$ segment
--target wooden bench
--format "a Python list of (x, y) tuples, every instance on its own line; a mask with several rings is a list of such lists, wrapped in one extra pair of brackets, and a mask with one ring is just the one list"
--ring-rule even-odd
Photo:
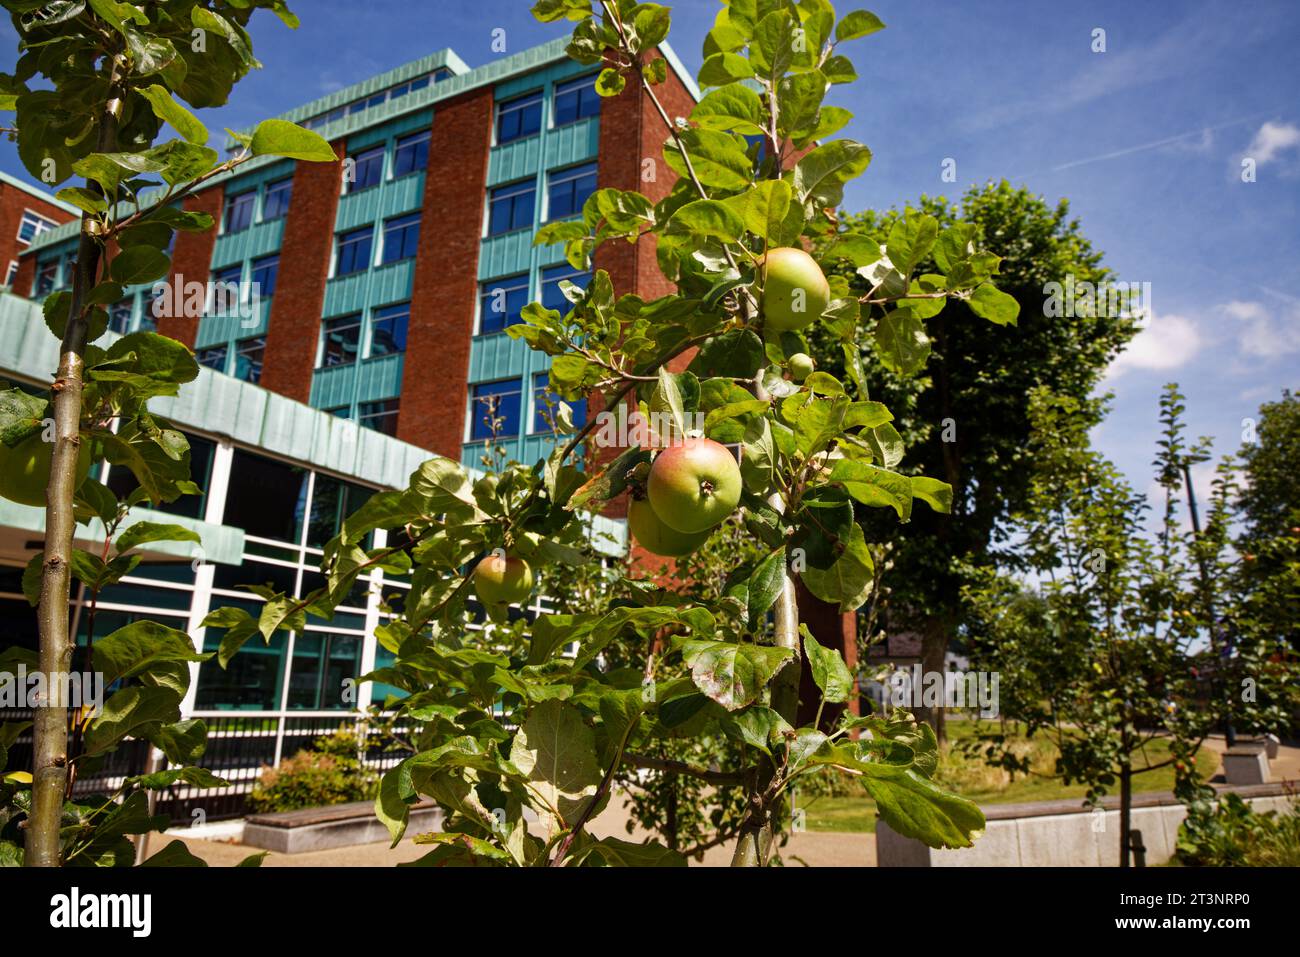
[[(323, 807), (251, 815), (246, 819), (242, 842), (250, 846), (290, 854), (390, 840), (389, 832), (375, 815), (373, 801), (363, 801)], [(411, 807), (408, 833), (412, 835), (437, 829), (441, 821), (441, 812), (432, 801), (425, 799)]]

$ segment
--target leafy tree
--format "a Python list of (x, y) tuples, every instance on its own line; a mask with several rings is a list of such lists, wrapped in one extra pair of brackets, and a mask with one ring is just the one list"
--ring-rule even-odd
[[(1295, 700), (1295, 656), (1279, 656), (1275, 637), (1247, 628), (1224, 572), (1234, 561), (1225, 549), (1232, 497), (1230, 481), (1220, 475), (1204, 527), (1182, 528), (1178, 502), (1186, 492), (1190, 464), (1209, 454), (1205, 439), (1189, 448), (1183, 439), (1182, 396), (1170, 385), (1162, 400), (1163, 434), (1154, 465), (1167, 503), (1154, 528), (1146, 522), (1147, 503), (1088, 442), (1088, 431), (1102, 419), (1101, 401), (1080, 402), (1039, 388), (1030, 398), (1032, 468), (1027, 499), (1014, 515), (1024, 567), (1038, 580), (1034, 586), (990, 567), (972, 569), (964, 597), (974, 612), (972, 643), (976, 666), (1001, 673), (1002, 714), (1026, 723), (1027, 734), (1044, 733), (1054, 738), (1061, 755), (1057, 768), (1066, 780), (1088, 783), (1088, 802), (1095, 802), (1118, 782), (1121, 802), (1120, 862), (1127, 867), (1133, 783), (1141, 774), (1174, 763), (1179, 798), (1198, 809), (1211, 795), (1195, 773), (1194, 755), (1208, 735), (1231, 717), (1262, 729), (1285, 725), (1287, 705)], [(1017, 763), (997, 736), (989, 736), (990, 755), (1014, 770)], [(1150, 762), (1145, 747), (1156, 738), (1169, 738), (1170, 758)]]
[[(569, 261), (586, 268), (598, 246), (617, 240), (652, 242), (659, 267), (678, 292), (652, 301), (616, 291), (607, 272), (596, 270), (586, 291), (568, 284), (565, 313), (534, 302), (508, 332), (551, 357), (550, 387), (569, 402), (597, 391), (603, 410), (628, 402), (661, 422), (668, 448), (637, 441), (606, 465), (583, 472), (569, 461), (601, 420), (596, 416), (543, 462), (511, 465), (474, 482), (457, 462), (435, 457), (415, 471), (408, 489), (376, 494), (325, 548), (326, 586), (302, 600), (270, 595), (259, 615), (223, 608), (207, 620), (228, 629), (219, 661), (252, 637), (301, 627), (306, 614), (328, 616), (362, 571), (376, 566), (409, 572), (412, 588), (379, 637), (397, 658), (372, 676), (408, 693), (394, 704), (396, 716), (420, 723), (409, 757), (384, 776), (375, 808), (398, 841), (418, 794), (430, 795), (448, 814), (444, 832), (418, 838), (436, 844), (424, 863), (548, 866), (685, 863), (680, 853), (661, 844), (592, 837), (586, 826), (607, 802), (620, 770), (649, 767), (740, 790), (744, 808), (732, 862), (745, 867), (769, 863), (794, 781), (817, 766), (861, 777), (886, 821), (902, 833), (936, 846), (967, 846), (984, 821), (977, 807), (935, 785), (936, 743), (907, 716), (846, 718), (830, 731), (797, 722), (801, 668), (809, 667), (824, 704), (846, 701), (853, 679), (838, 652), (820, 647), (800, 624), (794, 584), (848, 612), (873, 590), (874, 572), (863, 521), (872, 508), (906, 519), (919, 507), (946, 510), (950, 489), (937, 479), (894, 472), (901, 451), (887, 406), (867, 397), (863, 365), (850, 362), (843, 378), (816, 371), (799, 384), (784, 375), (788, 356), (809, 351), (801, 330), (819, 324), (848, 344), (910, 298), (967, 300), (979, 316), (1013, 322), (1017, 304), (991, 284), (998, 263), (926, 214), (901, 218), (873, 250), (854, 245), (832, 255), (878, 266), (881, 284), (859, 295), (797, 248), (805, 238), (828, 231), (846, 182), (865, 171), (871, 154), (863, 144), (833, 137), (851, 114), (822, 102), (829, 87), (856, 78), (844, 46), (884, 26), (873, 14), (856, 10), (839, 19), (827, 0), (736, 2), (722, 6), (707, 38), (699, 82), (708, 91), (683, 127), (672, 123), (655, 91), (668, 68), (655, 51), (670, 29), (668, 8), (629, 0), (538, 0), (535, 16), (575, 23), (568, 53), (582, 64), (603, 64), (596, 89), (605, 96), (643, 90), (667, 132), (662, 161), (678, 177), (669, 195), (655, 204), (634, 190), (598, 189), (578, 220), (546, 225), (534, 241), (564, 244)], [(731, 572), (721, 596), (683, 596), (644, 579), (624, 581), (625, 595), (606, 611), (585, 609), (512, 623), (507, 608), (488, 605), (485, 631), (467, 628), (474, 562), (493, 552), (536, 567), (592, 561), (582, 517), (628, 489), (681, 510), (655, 516), (690, 536), (722, 521), (728, 504), (762, 553)], [(738, 758), (718, 769), (646, 759), (659, 741), (725, 737)], [(913, 295), (909, 278), (934, 247), (944, 250), (938, 289)], [(366, 535), (376, 528), (396, 530), (395, 545), (366, 550)], [(741, 447), (738, 482), (735, 459), (718, 457), (716, 443)], [(613, 667), (618, 642), (640, 667)], [(659, 486), (664, 461), (680, 471)], [(678, 356), (690, 364), (682, 372), (667, 369)], [(708, 459), (698, 470), (684, 449)], [(702, 501), (681, 503), (693, 487)]]
[[(70, 586), (75, 577), (91, 594), (89, 625), (92, 638), (97, 595), (140, 563), (140, 547), (159, 541), (198, 541), (196, 534), (177, 525), (130, 520), (135, 506), (169, 502), (198, 490), (190, 480), (188, 444), (183, 435), (147, 410), (149, 398), (173, 394), (199, 374), (193, 354), (183, 344), (151, 332), (136, 332), (98, 346), (108, 324), (107, 306), (122, 299), (126, 288), (165, 279), (171, 266), (167, 251), (176, 230), (201, 231), (214, 227), (210, 215), (178, 209), (177, 203), (211, 179), (261, 155), (336, 162), (334, 151), (319, 136), (280, 120), (266, 120), (224, 161), (207, 145), (208, 130), (189, 109), (221, 105), (255, 61), (246, 25), (256, 9), (270, 10), (292, 28), (299, 22), (281, 0), (172, 0), (160, 3), (5, 0), (22, 52), (12, 75), (0, 76), (0, 107), (14, 111), (18, 153), (31, 174), (52, 185), (80, 176), (86, 184), (61, 187), (58, 197), (83, 211), (72, 287), (45, 299), (44, 320), (61, 343), (59, 366), (46, 396), (13, 389), (0, 393), (0, 432), (10, 465), (16, 457), (47, 471), (44, 551), (25, 570), (24, 592), (39, 609), (40, 657), (29, 662), (16, 650), (3, 663), (22, 663), (52, 681), (72, 670), (74, 645), (69, 626)], [(186, 634), (150, 621), (138, 621), (86, 646), (86, 670), (102, 672), (113, 691), (99, 710), (74, 713), (71, 741), (67, 703), (50, 698), (35, 709), (33, 774), (7, 776), (0, 788), (0, 849), (9, 858), (23, 850), (28, 865), (132, 863), (131, 835), (164, 829), (168, 820), (153, 815), (149, 793), (182, 781), (208, 787), (225, 783), (196, 765), (204, 750), (207, 729), (201, 720), (180, 721), (180, 705), (189, 685), (189, 663), (204, 660)], [(67, 801), (78, 768), (91, 766), (129, 739), (147, 740), (175, 766), (129, 779), (111, 796)], [(131, 470), (139, 486), (120, 500), (84, 468), (93, 459)], [(104, 529), (103, 547), (93, 552), (73, 547), (74, 527), (97, 521)], [(159, 854), (168, 863), (200, 863), (175, 842)], [(166, 124), (180, 136), (154, 146)]]
[[(981, 249), (957, 270), (982, 270), (998, 261), (998, 286), (1020, 306), (1015, 331), (980, 321), (981, 303), (976, 299), (914, 299), (873, 325), (864, 322), (862, 338), (846, 345), (827, 333), (811, 337), (817, 366), (836, 375), (846, 364), (870, 359), (867, 385), (894, 413), (899, 446), (906, 449), (896, 468), (905, 473), (939, 476), (953, 488), (951, 517), (921, 510), (897, 533), (886, 616), (891, 631), (919, 631), (923, 644), (922, 662), (927, 671), (941, 671), (950, 642), (968, 623), (968, 610), (961, 597), (962, 568), (1006, 561), (1007, 516), (1027, 493), (1030, 468), (1027, 446), (1031, 432), (1028, 398), (1036, 386), (1049, 385), (1056, 393), (1083, 401), (1091, 394), (1109, 363), (1135, 332), (1134, 320), (1085, 302), (1063, 301), (1059, 310), (1044, 306), (1050, 282), (1065, 285), (1071, 276), (1080, 291), (1113, 279), (1062, 199), (1053, 207), (1027, 190), (1001, 182), (970, 188), (959, 205), (927, 195), (903, 209), (844, 216), (839, 229), (820, 238), (818, 247), (826, 251), (871, 249), (903, 220), (922, 213), (936, 218), (948, 237), (915, 263), (917, 292), (936, 290), (935, 271), (952, 275), (954, 250)], [(877, 266), (854, 260), (855, 270), (843, 269), (855, 294), (879, 287)], [(927, 715), (942, 736), (942, 710)]]

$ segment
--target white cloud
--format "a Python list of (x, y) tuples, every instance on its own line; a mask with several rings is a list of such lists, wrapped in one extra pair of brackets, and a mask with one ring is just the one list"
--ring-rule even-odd
[(1220, 307), (1223, 314), (1238, 324), (1227, 329), (1229, 336), (1236, 340), (1241, 354), (1251, 358), (1266, 358), (1293, 353), (1300, 349), (1300, 305), (1293, 300), (1273, 307), (1258, 301), (1233, 300)]
[(1107, 370), (1107, 379), (1113, 379), (1130, 370), (1168, 370), (1182, 367), (1195, 356), (1202, 346), (1203, 338), (1195, 322), (1189, 318), (1175, 314), (1149, 314), (1141, 323), (1141, 329), (1124, 352), (1120, 354)]
[(1260, 165), (1273, 161), (1281, 154), (1300, 146), (1300, 127), (1294, 124), (1269, 121), (1264, 123), (1256, 133), (1244, 155), (1255, 160)]

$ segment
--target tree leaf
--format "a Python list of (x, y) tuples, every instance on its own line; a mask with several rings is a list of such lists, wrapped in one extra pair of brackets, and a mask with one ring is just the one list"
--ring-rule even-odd
[(689, 638), (682, 646), (683, 661), (692, 669), (692, 680), (701, 691), (729, 711), (735, 711), (755, 701), (772, 677), (793, 655), (792, 649)]
[(339, 162), (338, 157), (329, 143), (316, 133), (286, 121), (275, 119), (265, 119), (255, 128), (250, 145), (252, 155), (270, 155), (315, 162)]
[(854, 679), (839, 651), (827, 648), (818, 643), (805, 624), (801, 624), (800, 629), (803, 639), (804, 652), (809, 661), (812, 677), (820, 690), (825, 701), (835, 703), (847, 702), (854, 688)]
[(207, 143), (208, 132), (203, 123), (188, 110), (174, 99), (170, 91), (162, 85), (155, 84), (140, 88), (136, 91), (149, 102), (155, 115), (162, 121), (167, 123), (188, 142), (201, 146)]

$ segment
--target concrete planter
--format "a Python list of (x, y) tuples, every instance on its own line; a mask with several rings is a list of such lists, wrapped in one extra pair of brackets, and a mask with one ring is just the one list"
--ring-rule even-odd
[[(988, 828), (970, 849), (936, 850), (898, 834), (881, 819), (876, 826), (877, 865), (883, 867), (1052, 866), (1119, 866), (1120, 848), (1118, 799), (1107, 798), (1100, 809), (1089, 810), (1072, 801), (1062, 801), (984, 806)], [(1179, 829), (1187, 811), (1168, 791), (1134, 797), (1130, 827), (1140, 831), (1147, 865), (1165, 864), (1174, 857)], [(1282, 785), (1269, 784), (1229, 789), (1243, 797), (1257, 811), (1284, 811), (1289, 804)]]
[[(373, 803), (368, 801), (298, 811), (253, 815), (247, 819), (243, 832), (243, 843), (253, 847), (291, 854), (391, 840), (388, 830), (375, 816)], [(439, 829), (442, 812), (430, 802), (423, 802), (411, 808), (408, 834), (412, 835)]]

